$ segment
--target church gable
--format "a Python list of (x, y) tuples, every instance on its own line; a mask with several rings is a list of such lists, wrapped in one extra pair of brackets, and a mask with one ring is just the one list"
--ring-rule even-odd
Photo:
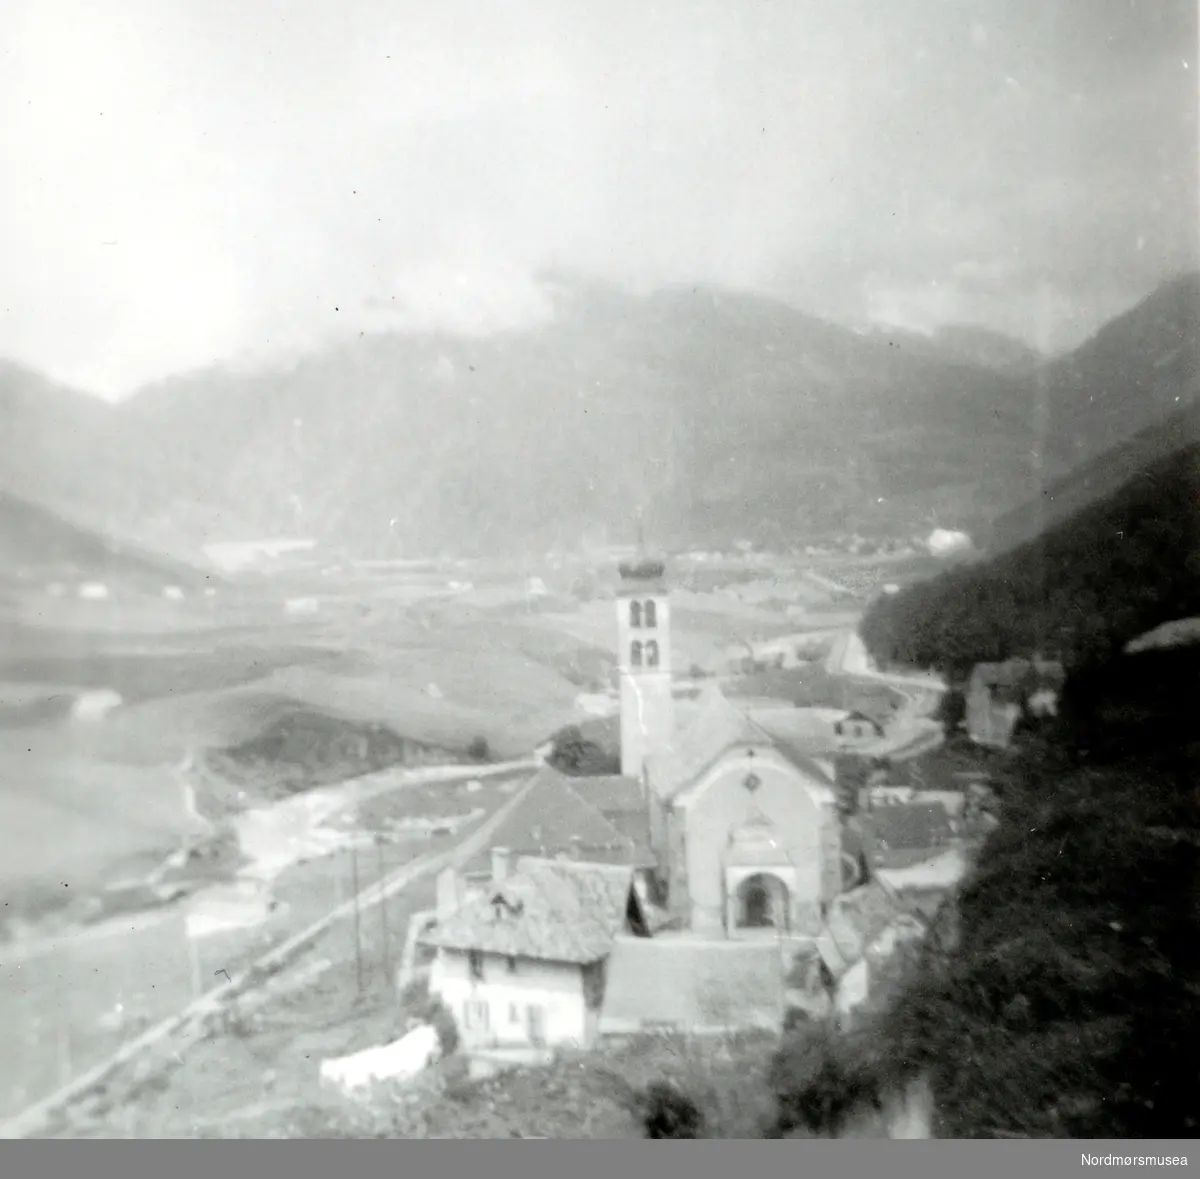
[(648, 763), (648, 774), (653, 791), (661, 799), (676, 799), (690, 787), (726, 753), (744, 746), (770, 747), (770, 737), (738, 709), (714, 686), (706, 694), (692, 723), (675, 738), (669, 751)]
[(671, 804), (677, 810), (695, 809), (712, 790), (743, 793), (760, 805), (784, 783), (786, 789), (802, 792), (816, 809), (835, 803), (835, 795), (828, 783), (816, 772), (809, 773), (784, 756), (767, 741), (727, 748), (695, 781), (677, 793)]

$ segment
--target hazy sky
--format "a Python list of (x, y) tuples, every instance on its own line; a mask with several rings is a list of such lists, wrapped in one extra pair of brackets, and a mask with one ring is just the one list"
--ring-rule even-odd
[(1072, 343), (1169, 274), (1196, 263), (1197, 62), (1194, 0), (474, 0), (5, 0), (0, 12), (0, 353), (110, 397), (160, 375), (222, 359), (315, 345), (327, 337), (396, 322), (490, 331), (546, 313), (534, 274), (549, 265), (638, 285), (702, 280), (770, 291), (831, 319), (883, 319), (920, 328), (952, 319), (983, 322), (1053, 347)]

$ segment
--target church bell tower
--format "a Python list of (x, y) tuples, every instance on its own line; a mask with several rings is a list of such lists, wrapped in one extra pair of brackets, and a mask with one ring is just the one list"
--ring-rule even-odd
[(640, 544), (636, 560), (619, 565), (620, 585), (616, 601), (620, 692), (621, 773), (644, 781), (645, 757), (666, 751), (672, 742), (674, 726), (671, 665), (670, 619), (665, 562), (647, 555), (644, 544)]

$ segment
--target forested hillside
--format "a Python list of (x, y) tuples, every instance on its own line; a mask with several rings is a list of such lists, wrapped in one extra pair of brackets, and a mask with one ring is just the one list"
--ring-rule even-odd
[(1057, 655), (1073, 665), (1104, 663), (1135, 637), (1163, 622), (1200, 613), (1200, 444), (1193, 444), (1153, 464), (1100, 503), (1090, 506), (1038, 538), (992, 560), (955, 569), (877, 601), (864, 617), (861, 636), (878, 661), (940, 668), (958, 676), (978, 662), (1035, 654)]

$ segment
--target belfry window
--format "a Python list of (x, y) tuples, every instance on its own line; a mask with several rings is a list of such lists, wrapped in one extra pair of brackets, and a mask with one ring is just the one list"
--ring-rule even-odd
[(634, 641), (631, 646), (631, 665), (635, 667), (642, 667), (643, 659), (643, 644), (639, 641)]
[(656, 640), (650, 640), (645, 644), (646, 662), (649, 667), (657, 667), (659, 664), (659, 646)]
[(654, 600), (645, 601), (644, 610), (645, 627), (649, 628), (656, 628), (656, 604)]
[(640, 602), (636, 601), (631, 601), (629, 607), (629, 616), (631, 628), (639, 628), (642, 626), (642, 606)]

